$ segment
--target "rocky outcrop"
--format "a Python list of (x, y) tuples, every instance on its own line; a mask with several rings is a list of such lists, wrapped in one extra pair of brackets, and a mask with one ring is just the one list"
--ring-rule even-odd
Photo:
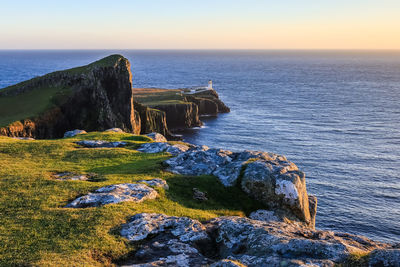
[(180, 150), (176, 157), (168, 159), (165, 163), (168, 170), (174, 173), (186, 175), (215, 175), (221, 182), (225, 186), (235, 186), (240, 179), (240, 186), (243, 191), (253, 198), (261, 202), (270, 210), (276, 211), (279, 216), (292, 220), (297, 220), (304, 223), (309, 226), (314, 227), (315, 221), (317, 202), (316, 197), (313, 196), (309, 199), (306, 187), (305, 178), (305, 174), (299, 170), (294, 163), (289, 161), (283, 156), (271, 153), (252, 151), (247, 151), (235, 153), (230, 151), (218, 149), (209, 149), (205, 150), (196, 148), (186, 150), (186, 152)]
[(64, 93), (61, 98), (57, 94), (51, 97), (48, 110), (30, 120), (24, 119), (1, 129), (0, 134), (14, 136), (25, 136), (43, 138), (61, 137), (66, 130), (73, 129), (84, 129), (88, 131), (103, 130), (115, 127), (120, 128), (127, 132), (140, 133), (140, 128), (135, 117), (132, 90), (132, 79), (129, 60), (119, 55), (113, 55), (83, 67), (51, 73), (1, 90), (0, 97), (4, 97), (22, 94), (26, 92), (48, 88), (61, 88)]
[(83, 130), (76, 129), (74, 130), (65, 132), (64, 137), (65, 138), (73, 137), (77, 135), (86, 134), (87, 134), (87, 132)]
[(377, 249), (372, 252), (370, 256), (369, 262), (369, 266), (372, 267), (400, 267), (400, 249), (390, 248), (386, 249)]
[(212, 101), (217, 104), (219, 114), (220, 113), (226, 113), (230, 112), (230, 108), (225, 105), (220, 99), (218, 94), (215, 90), (211, 89), (212, 90), (206, 90), (196, 93), (189, 95), (192, 97), (198, 98), (201, 99), (207, 99)]
[(153, 132), (145, 135), (147, 136), (153, 140), (153, 141), (158, 142), (167, 142), (167, 140), (163, 135), (156, 132)]
[(172, 145), (165, 142), (156, 142), (152, 143), (146, 143), (140, 146), (137, 150), (141, 152), (148, 153), (156, 153), (167, 152), (175, 156), (190, 149), (190, 147), (186, 145), (180, 144), (178, 144)]
[[(134, 216), (122, 227), (120, 234), (132, 242), (137, 248), (128, 261), (131, 266), (169, 266), (168, 263), (178, 266), (199, 266), (214, 263), (210, 266), (269, 266), (273, 267), (290, 266), (332, 266), (336, 264), (345, 263), (353, 254), (360, 255), (367, 254), (374, 250), (371, 256), (371, 264), (375, 262), (381, 263), (383, 258), (387, 264), (393, 264), (398, 258), (398, 251), (387, 250), (391, 245), (373, 241), (364, 237), (350, 234), (308, 229), (297, 224), (272, 221), (268, 222), (233, 216), (216, 218), (204, 224), (192, 219), (184, 217), (174, 217), (152, 213), (142, 213)], [(395, 265), (372, 265), (376, 266), (397, 266)], [(178, 261), (184, 265), (176, 265)]]
[(171, 139), (172, 135), (168, 128), (167, 124), (167, 120), (166, 113), (162, 111), (148, 107), (134, 101), (135, 105), (135, 110), (137, 113), (140, 120), (140, 126), (141, 128), (140, 133), (143, 134), (150, 133), (154, 132), (159, 133)]
[(165, 112), (167, 125), (169, 129), (173, 129), (188, 128), (200, 126), (203, 125), (199, 118), (199, 113), (197, 104), (191, 103), (180, 103), (178, 104), (168, 104), (154, 105), (153, 108)]
[(157, 191), (150, 187), (144, 184), (133, 184), (128, 183), (124, 184), (120, 184), (112, 185), (104, 187), (98, 189), (94, 192), (87, 195), (82, 196), (76, 199), (67, 205), (66, 208), (78, 208), (95, 207), (122, 202), (130, 201), (139, 203), (145, 200), (150, 199), (155, 199), (158, 195)]
[(186, 96), (185, 97), (186, 101), (195, 103), (198, 107), (199, 116), (200, 115), (209, 115), (216, 116), (219, 112), (218, 104), (217, 104), (215, 100), (208, 99), (206, 98), (196, 97), (188, 95)]

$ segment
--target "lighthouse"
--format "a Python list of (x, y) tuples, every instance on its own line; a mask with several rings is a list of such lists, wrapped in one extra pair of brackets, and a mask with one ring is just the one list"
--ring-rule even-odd
[(208, 83), (207, 89), (209, 90), (213, 89), (212, 84), (212, 80), (209, 80)]

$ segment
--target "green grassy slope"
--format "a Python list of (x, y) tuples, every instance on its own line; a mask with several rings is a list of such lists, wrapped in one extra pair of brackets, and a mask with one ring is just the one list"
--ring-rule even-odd
[(157, 105), (177, 104), (188, 103), (184, 100), (184, 96), (180, 92), (180, 90), (170, 89), (166, 89), (144, 88), (134, 88), (134, 99), (138, 102), (146, 106), (150, 107), (159, 106)]
[[(140, 153), (135, 150), (141, 143), (151, 141), (146, 137), (120, 133), (99, 133), (95, 132), (69, 139), (25, 141), (0, 136), (0, 266), (26, 265), (51, 266), (89, 266), (112, 265), (112, 261), (125, 255), (134, 248), (118, 235), (118, 227), (134, 214), (141, 212), (158, 212), (170, 215), (187, 216), (203, 221), (221, 215), (243, 215), (260, 207), (258, 203), (251, 200), (238, 188), (224, 188), (213, 176), (187, 177), (173, 174), (163, 171), (162, 162), (171, 156), (166, 153), (150, 154)], [(159, 199), (146, 201), (140, 204), (126, 202), (94, 208), (78, 209), (62, 209), (70, 200), (106, 185), (152, 178), (165, 178), (170, 186), (169, 190), (158, 189), (160, 195)], [(116, 141), (124, 140), (130, 144), (123, 148), (88, 149), (77, 146), (74, 142), (83, 139), (92, 139)], [(102, 178), (95, 182), (83, 181), (57, 181), (52, 178), (52, 172), (72, 171), (80, 173), (96, 173)], [(192, 187), (208, 192), (208, 202), (198, 202), (192, 198)]]

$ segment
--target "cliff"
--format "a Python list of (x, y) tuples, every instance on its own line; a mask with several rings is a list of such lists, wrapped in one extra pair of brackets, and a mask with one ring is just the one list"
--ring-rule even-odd
[(65, 131), (72, 129), (84, 129), (88, 131), (104, 130), (110, 128), (117, 127), (127, 132), (138, 134), (157, 130), (165, 135), (169, 135), (165, 120), (165, 115), (141, 106), (133, 101), (132, 86), (132, 77), (129, 60), (119, 55), (112, 55), (88, 65), (63, 71), (58, 71), (17, 84), (0, 90), (0, 135), (45, 138), (61, 137)]

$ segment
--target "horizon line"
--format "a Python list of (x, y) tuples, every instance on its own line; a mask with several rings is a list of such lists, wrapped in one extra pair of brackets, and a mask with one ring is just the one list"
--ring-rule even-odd
[(0, 48), (0, 51), (41, 51), (45, 50), (62, 51), (71, 51), (78, 50), (82, 51), (86, 50), (97, 51), (126, 50), (132, 50), (165, 51), (195, 51), (193, 50), (202, 51), (400, 51), (400, 48)]

